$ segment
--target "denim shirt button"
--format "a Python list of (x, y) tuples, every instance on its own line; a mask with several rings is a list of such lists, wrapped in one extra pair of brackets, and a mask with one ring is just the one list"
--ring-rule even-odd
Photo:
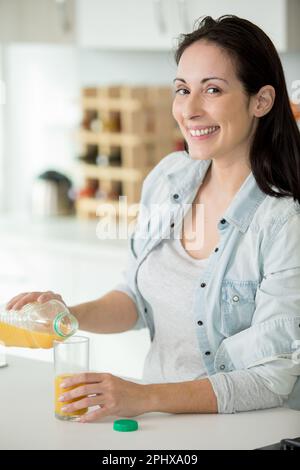
[(238, 302), (239, 300), (239, 296), (238, 295), (234, 295), (232, 299), (234, 302)]
[(208, 356), (212, 353), (210, 351), (206, 351), (205, 354), (207, 356)]
[(206, 287), (206, 283), (201, 283), (201, 285), (199, 285), (203, 288)]
[(200, 326), (204, 325), (202, 324), (204, 323), (200, 320), (196, 323)]
[(147, 308), (144, 308), (144, 312), (147, 313), (148, 312)]
[(174, 194), (173, 197), (175, 200), (179, 199), (179, 195), (178, 194)]
[(226, 220), (225, 219), (221, 219), (220, 222), (220, 223), (224, 225), (225, 223), (226, 225)]
[(223, 364), (221, 365), (220, 366), (220, 370), (225, 370), (226, 366)]

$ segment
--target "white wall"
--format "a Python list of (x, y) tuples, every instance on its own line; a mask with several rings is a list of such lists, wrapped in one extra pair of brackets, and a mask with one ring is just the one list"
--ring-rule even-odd
[(78, 100), (79, 86), (78, 61), (76, 49), (67, 46), (17, 45), (10, 45), (5, 49), (5, 62), (7, 85), (7, 113), (6, 158), (9, 162), (9, 166), (6, 171), (6, 184), (5, 193), (7, 197), (7, 209), (17, 212), (29, 211), (30, 205), (31, 185), (34, 177), (49, 167), (66, 173), (70, 175), (75, 151), (74, 135), (79, 122), (80, 113)]
[(170, 85), (176, 70), (175, 63), (172, 53), (164, 52), (128, 52), (85, 50), (81, 49), (79, 53), (79, 67), (80, 81), (82, 85), (99, 84), (117, 84), (124, 83), (148, 85), (163, 84)]

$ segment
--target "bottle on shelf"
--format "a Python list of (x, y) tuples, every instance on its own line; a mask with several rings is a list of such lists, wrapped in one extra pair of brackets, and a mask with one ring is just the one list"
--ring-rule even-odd
[(121, 155), (120, 151), (113, 151), (108, 155), (104, 154), (100, 154), (98, 155), (96, 160), (96, 164), (100, 166), (121, 166)]
[(65, 304), (55, 299), (43, 303), (35, 302), (27, 304), (20, 310), (6, 310), (5, 306), (0, 307), (0, 341), (7, 346), (34, 348), (42, 348), (47, 349), (52, 347), (54, 340), (62, 341), (74, 334), (78, 328), (78, 323), (75, 317), (69, 311)]
[(120, 113), (118, 112), (110, 112), (108, 117), (104, 115), (101, 119), (101, 131), (110, 133), (119, 132), (121, 131), (121, 124)]
[(100, 200), (104, 200), (108, 199), (108, 192), (100, 188), (96, 191), (94, 198)]
[(102, 131), (102, 122), (98, 117), (94, 119), (93, 119), (90, 124), (90, 130), (95, 133), (98, 133)]
[(104, 132), (120, 132), (121, 128), (121, 123), (120, 114), (116, 112), (110, 112), (108, 116), (106, 115), (101, 116), (97, 111), (89, 110), (85, 110), (81, 123), (81, 128), (84, 130), (91, 131), (95, 133)]
[(120, 182), (116, 181), (99, 181), (99, 187), (95, 195), (95, 198), (99, 200), (118, 200), (120, 195), (122, 195), (122, 186)]
[(85, 181), (85, 186), (78, 191), (77, 197), (80, 198), (91, 198), (95, 197), (95, 195), (98, 189), (99, 185), (99, 184), (98, 180), (93, 179), (89, 179)]
[(91, 110), (85, 110), (81, 123), (81, 128), (85, 130), (91, 130), (91, 126), (94, 121), (98, 119), (98, 115), (97, 111)]
[(81, 154), (78, 158), (82, 163), (91, 164), (96, 164), (97, 159), (98, 155), (98, 146), (96, 145), (89, 145), (87, 148), (86, 152), (82, 155)]

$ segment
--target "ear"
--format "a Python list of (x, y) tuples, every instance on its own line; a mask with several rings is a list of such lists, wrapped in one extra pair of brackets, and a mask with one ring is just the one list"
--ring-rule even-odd
[(267, 86), (263, 86), (255, 96), (254, 100), (253, 115), (259, 118), (265, 115), (272, 109), (275, 99), (275, 91), (274, 87), (270, 85), (265, 85)]

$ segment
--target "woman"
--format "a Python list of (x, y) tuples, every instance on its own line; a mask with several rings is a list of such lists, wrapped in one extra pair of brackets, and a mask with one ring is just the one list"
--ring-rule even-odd
[[(152, 343), (145, 365), (143, 385), (123, 380), (110, 374), (87, 373), (70, 378), (66, 386), (86, 383), (63, 395), (65, 400), (85, 395), (93, 395), (70, 405), (66, 411), (96, 405), (101, 407), (81, 417), (83, 422), (98, 420), (107, 415), (133, 416), (150, 411), (177, 413), (226, 413), (279, 406), (287, 403), (300, 409), (299, 363), (293, 354), (300, 338), (300, 136), (290, 107), (281, 63), (273, 44), (263, 31), (248, 21), (228, 14), (215, 21), (210, 17), (204, 18), (194, 32), (183, 36), (176, 53), (177, 69), (173, 114), (185, 139), (187, 152), (176, 152), (163, 159), (148, 176), (144, 183), (137, 227), (130, 239), (130, 260), (124, 283), (100, 299), (69, 308), (79, 321), (81, 329), (102, 333), (112, 333), (149, 327)], [(21, 294), (10, 301), (9, 308), (19, 308), (33, 300), (44, 301), (61, 296), (48, 292)]]

